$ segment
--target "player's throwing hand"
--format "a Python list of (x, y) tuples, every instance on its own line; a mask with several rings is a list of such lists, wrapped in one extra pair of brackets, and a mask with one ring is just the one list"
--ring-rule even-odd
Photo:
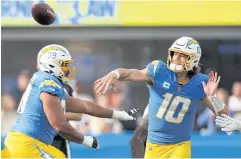
[(97, 94), (102, 94), (100, 93), (105, 94), (108, 90), (108, 89), (112, 88), (115, 92), (118, 92), (116, 88), (115, 87), (116, 82), (118, 79), (116, 75), (117, 74), (115, 74), (112, 72), (109, 73), (105, 76), (99, 79), (95, 82), (95, 90)]
[(218, 85), (220, 81), (221, 76), (218, 76), (217, 72), (213, 72), (213, 70), (210, 74), (209, 72), (209, 78), (207, 83), (203, 82), (202, 83), (204, 90), (204, 91), (208, 97), (209, 97), (213, 96), (216, 92)]

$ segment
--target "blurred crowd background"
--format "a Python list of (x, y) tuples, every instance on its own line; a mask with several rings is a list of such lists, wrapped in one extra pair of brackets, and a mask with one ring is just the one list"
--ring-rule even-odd
[[(217, 27), (220, 31), (216, 31), (220, 38), (215, 35), (208, 35), (214, 33), (215, 28), (205, 27), (189, 27), (185, 30), (181, 27), (155, 27), (137, 28), (112, 27), (107, 24), (107, 27), (91, 27), (61, 27), (62, 23), (66, 25), (73, 22), (68, 22), (67, 18), (77, 18), (77, 12), (72, 15), (66, 11), (68, 17), (61, 15), (60, 9), (64, 6), (73, 8), (82, 7), (88, 3), (85, 16), (96, 15), (96, 21), (113, 16), (112, 14), (117, 14), (118, 4), (121, 8), (121, 1), (91, 1), (87, 1), (45, 1), (53, 7), (56, 12), (58, 22), (56, 21), (53, 28), (41, 27), (37, 25), (31, 17), (31, 5), (39, 1), (2, 1), (2, 83), (2, 105), (1, 109), (2, 115), (2, 132), (8, 132), (16, 117), (15, 113), (22, 95), (32, 75), (36, 70), (36, 57), (39, 50), (46, 45), (51, 44), (59, 44), (65, 46), (72, 54), (75, 60), (75, 65), (77, 69), (76, 80), (71, 82), (75, 97), (96, 102), (101, 105), (113, 109), (122, 109), (127, 110), (133, 107), (140, 108), (141, 112), (139, 115), (141, 117), (142, 113), (148, 102), (148, 89), (144, 83), (118, 83), (119, 94), (110, 92), (106, 95), (102, 96), (95, 96), (93, 89), (93, 84), (96, 79), (101, 77), (110, 71), (119, 67), (143, 69), (149, 63), (154, 60), (161, 60), (166, 61), (168, 49), (175, 40), (181, 36), (192, 36), (199, 41), (203, 51), (201, 62), (204, 66), (202, 72), (207, 73), (211, 70), (217, 71), (222, 76), (220, 86), (217, 94), (228, 106), (234, 117), (241, 119), (241, 40), (237, 33), (231, 33), (232, 26), (220, 29)], [(80, 132), (98, 134), (105, 132), (113, 132), (117, 133), (123, 130), (131, 130), (135, 128), (135, 124), (131, 123), (121, 123), (116, 121), (99, 119), (83, 115), (82, 120), (73, 124)], [(196, 123), (194, 127), (195, 131), (205, 131), (210, 133), (220, 130), (215, 127), (214, 120), (214, 116), (201, 102), (197, 110)], [(161, 23), (157, 20), (152, 22), (145, 22), (147, 18), (143, 17), (143, 25), (152, 25), (148, 23)], [(135, 2), (134, 6), (143, 5), (142, 2)], [(151, 35), (156, 33), (160, 36), (155, 35), (152, 39)], [(29, 23), (21, 23), (20, 19)], [(96, 26), (101, 25), (101, 22), (97, 22)], [(146, 5), (154, 5), (150, 3), (145, 2)], [(228, 35), (222, 32), (227, 30)], [(191, 19), (189, 23), (196, 22)], [(159, 1), (158, 5), (165, 2)], [(162, 35), (165, 30), (169, 31)], [(62, 17), (65, 20), (61, 23)], [(79, 37), (73, 36), (76, 33)], [(79, 15), (79, 19), (84, 18)], [(137, 19), (133, 23), (138, 23)], [(228, 21), (225, 18), (223, 22)], [(183, 17), (184, 21), (187, 17)], [(211, 6), (215, 4), (210, 3)]]
[[(2, 57), (1, 82), (2, 93), (1, 98), (1, 127), (2, 133), (7, 133), (16, 119), (16, 111), (22, 95), (32, 75), (36, 70), (37, 53), (44, 46), (50, 44), (59, 44), (68, 48), (75, 60), (74, 64), (77, 69), (76, 78), (70, 84), (74, 90), (74, 96), (81, 99), (92, 101), (109, 108), (119, 110), (127, 110), (133, 107), (141, 109), (137, 119), (141, 119), (143, 111), (148, 103), (149, 94), (145, 83), (117, 82), (119, 94), (111, 92), (97, 97), (93, 90), (93, 84), (95, 80), (103, 76), (110, 71), (119, 67), (143, 69), (149, 63), (154, 60), (166, 61), (168, 49), (175, 40), (182, 36), (190, 36), (198, 40), (203, 50), (201, 61), (203, 65), (202, 71), (207, 74), (212, 70), (217, 71), (221, 76), (221, 80), (217, 94), (222, 101), (227, 104), (233, 117), (241, 120), (241, 21), (241, 2), (225, 1), (221, 2), (195, 1), (176, 2), (172, 1), (142, 1), (138, 2), (130, 1), (104, 0), (62, 1), (58, 0), (52, 1), (1, 1), (2, 44), (1, 57)], [(104, 133), (120, 133), (126, 130), (134, 130), (138, 122), (122, 122), (91, 117), (87, 115), (82, 115), (82, 120), (70, 122), (79, 132), (98, 135)], [(31, 6), (37, 2), (46, 2), (52, 6), (56, 13), (57, 18), (53, 26), (47, 27), (41, 27), (31, 18)], [(215, 116), (201, 102), (197, 109), (196, 120), (193, 130), (205, 135), (215, 133), (220, 130), (214, 123)]]
[[(78, 98), (96, 102), (101, 105), (112, 109), (127, 110), (133, 107), (140, 108), (141, 112), (139, 115), (140, 118), (148, 102), (149, 94), (145, 83), (137, 83), (121, 82), (117, 83), (119, 93), (110, 92), (106, 95), (96, 96), (93, 90), (93, 84), (96, 79), (101, 77), (110, 71), (119, 67), (130, 68), (135, 68), (142, 69), (150, 62), (156, 59), (166, 61), (167, 50), (175, 39), (171, 40), (152, 40), (148, 41), (144, 40), (113, 40), (107, 41), (100, 40), (65, 42), (65, 40), (48, 42), (44, 41), (2, 41), (2, 110), (2, 132), (6, 132), (10, 130), (11, 124), (15, 121), (16, 111), (22, 95), (25, 90), (32, 75), (36, 70), (36, 56), (39, 50), (44, 46), (51, 43), (55, 43), (60, 44), (68, 48), (74, 56), (76, 69), (77, 67), (76, 79), (70, 83), (74, 91), (74, 96)], [(211, 41), (199, 40), (204, 50), (201, 61), (204, 65), (203, 72), (207, 73), (211, 70), (218, 71), (221, 76), (221, 82), (217, 94), (222, 101), (227, 104), (232, 114), (236, 118), (241, 119), (241, 45), (241, 41), (231, 41), (233, 45), (240, 46), (235, 50), (231, 47), (228, 40), (225, 45), (215, 40)], [(94, 134), (98, 134), (104, 132), (120, 132), (123, 130), (131, 130), (135, 128), (134, 122), (128, 123), (121, 123), (110, 120), (99, 119), (83, 115), (81, 121), (73, 123), (79, 131), (84, 133), (89, 132)], [(197, 110), (196, 123), (194, 127), (194, 131), (203, 131), (214, 132), (220, 130), (215, 127), (214, 121), (215, 117), (201, 102)], [(228, 51), (223, 53), (217, 47), (223, 47)]]

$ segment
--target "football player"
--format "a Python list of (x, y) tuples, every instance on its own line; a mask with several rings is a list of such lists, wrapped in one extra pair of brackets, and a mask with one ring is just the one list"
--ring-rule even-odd
[[(136, 128), (132, 137), (130, 141), (131, 147), (132, 157), (135, 158), (143, 158), (145, 153), (146, 143), (148, 132), (147, 134), (148, 124), (148, 104), (144, 110), (143, 117), (140, 123)], [(204, 69), (202, 64), (199, 64), (198, 72), (204, 73)]]
[(35, 72), (24, 94), (23, 95), (18, 108), (19, 115), (16, 122), (11, 131), (7, 136), (5, 140), (5, 147), (2, 151), (2, 157), (13, 158), (65, 158), (66, 156), (60, 151), (51, 145), (56, 134), (57, 133), (66, 139), (66, 140), (82, 144), (88, 147), (98, 149), (99, 145), (98, 140), (92, 136), (84, 136), (74, 129), (67, 121), (64, 115), (65, 111), (76, 113), (85, 113), (93, 116), (105, 118), (110, 118), (122, 120), (134, 120), (133, 114), (138, 110), (132, 109), (130, 113), (123, 111), (114, 111), (100, 106), (94, 103), (74, 98), (70, 96), (64, 91), (63, 84), (74, 78), (75, 72), (75, 68), (70, 66), (73, 60), (68, 50), (62, 46), (53, 44), (54, 45), (49, 45), (43, 48), (39, 51), (37, 60), (38, 72)]
[(98, 79), (95, 83), (95, 89), (97, 93), (105, 93), (110, 87), (114, 87), (117, 80), (125, 81), (144, 82), (148, 83), (150, 96), (148, 105), (148, 134), (145, 154), (145, 158), (190, 158), (191, 154), (191, 143), (190, 139), (194, 122), (196, 107), (200, 100), (204, 100), (206, 104), (215, 114), (219, 114), (223, 113), (229, 115), (229, 111), (223, 102), (215, 95), (220, 79), (216, 72), (211, 72), (208, 76), (197, 72), (199, 61), (201, 57), (201, 48), (198, 42), (194, 39), (190, 37), (181, 37), (174, 42), (168, 51), (168, 58), (166, 64), (159, 60), (154, 61), (148, 64), (146, 68), (141, 70), (135, 69), (128, 69), (120, 68), (112, 71), (102, 78)]

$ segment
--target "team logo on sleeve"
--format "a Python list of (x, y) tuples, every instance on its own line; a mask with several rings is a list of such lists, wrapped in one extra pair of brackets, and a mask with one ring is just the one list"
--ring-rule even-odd
[(41, 85), (44, 86), (51, 86), (61, 88), (61, 86), (59, 84), (52, 80), (44, 80)]

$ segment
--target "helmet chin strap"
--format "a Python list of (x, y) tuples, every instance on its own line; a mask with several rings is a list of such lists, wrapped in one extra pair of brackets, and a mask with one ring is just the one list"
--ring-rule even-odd
[(171, 63), (170, 65), (170, 69), (174, 71), (175, 73), (176, 71), (179, 72), (184, 70), (183, 65)]

